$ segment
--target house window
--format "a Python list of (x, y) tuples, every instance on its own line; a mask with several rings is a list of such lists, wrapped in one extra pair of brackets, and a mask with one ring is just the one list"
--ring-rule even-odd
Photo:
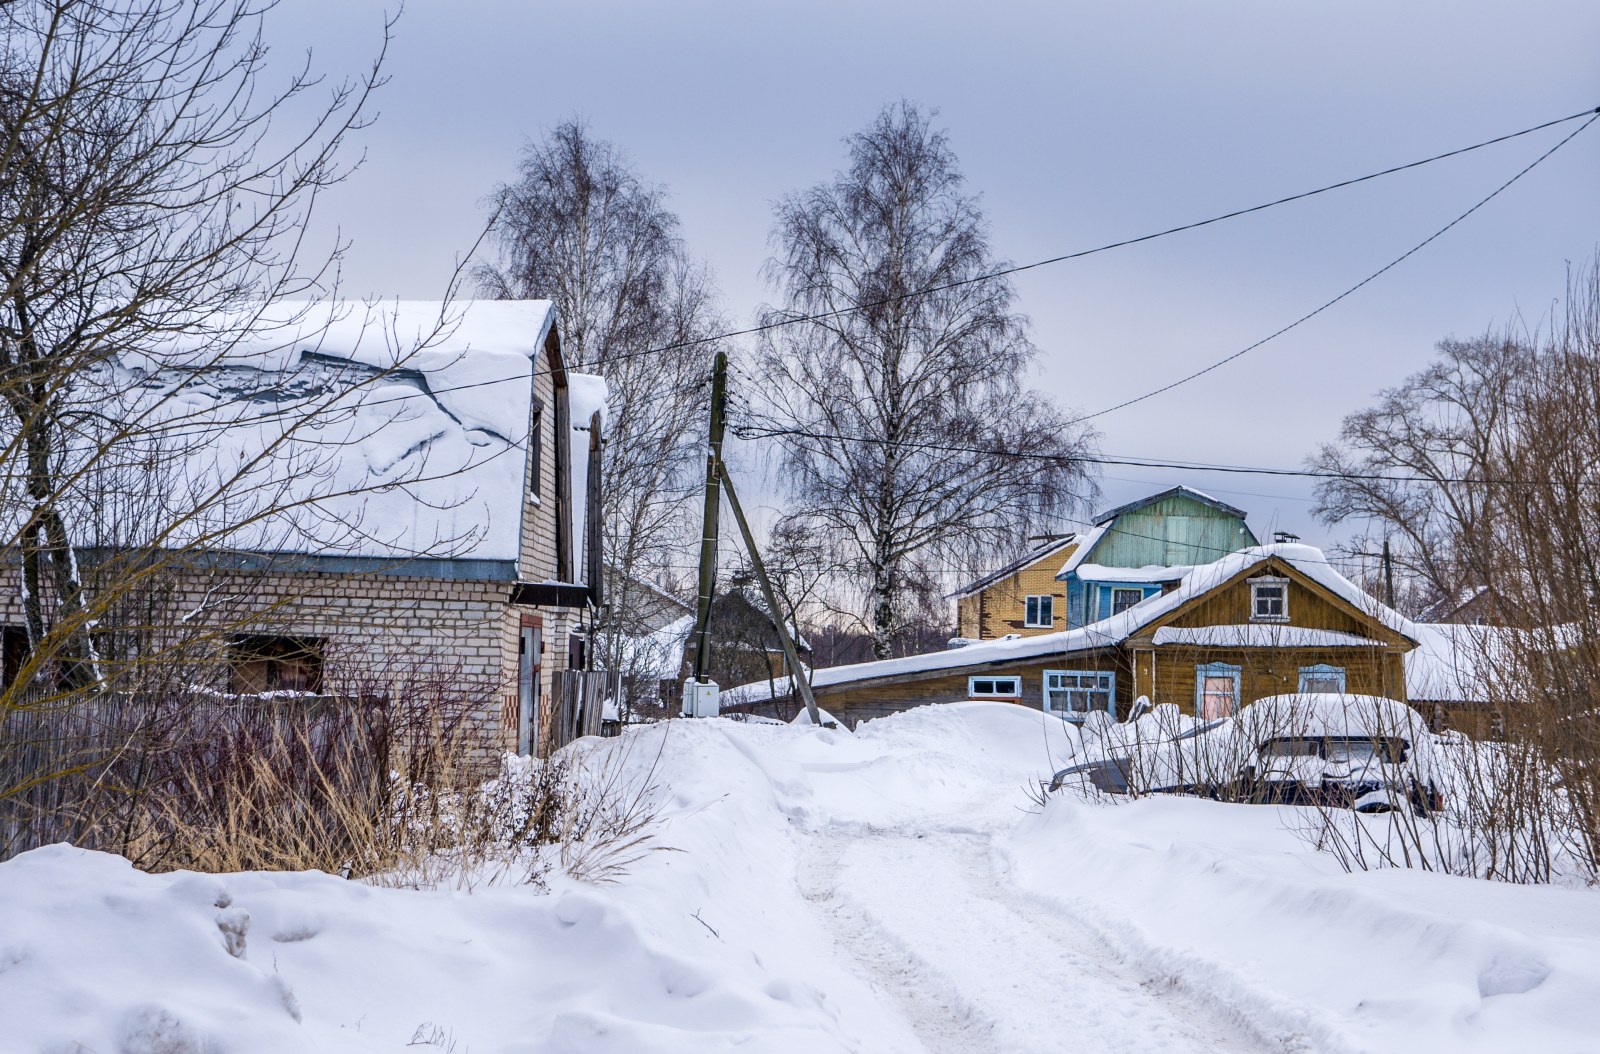
[(277, 636), (252, 636), (236, 640), (229, 650), (230, 690), (237, 694), (256, 694), (272, 692), (320, 693), (322, 686), (323, 642), (316, 638)]
[(9, 687), (16, 682), (27, 659), (30, 651), (26, 629), (18, 626), (0, 626), (0, 654), (3, 654), (3, 673), (0, 673), (0, 683), (5, 687)]
[(1021, 678), (1016, 676), (998, 677), (969, 677), (969, 698), (1019, 698), (1021, 694)]
[(1202, 721), (1232, 716), (1238, 712), (1240, 697), (1240, 667), (1219, 662), (1196, 666), (1196, 714)]
[(1030, 628), (1053, 627), (1053, 596), (1047, 595), (1026, 596), (1025, 626)]
[(531, 466), (531, 475), (529, 491), (529, 499), (534, 502), (539, 502), (541, 494), (542, 430), (542, 409), (536, 407), (533, 412), (529, 443)]
[(1343, 693), (1346, 688), (1346, 668), (1322, 664), (1300, 667), (1298, 691), (1302, 693)]
[(1140, 588), (1113, 588), (1112, 593), (1112, 614), (1118, 614), (1139, 603), (1144, 599), (1144, 591)]
[(1114, 716), (1115, 676), (1114, 672), (1046, 670), (1043, 676), (1043, 699), (1045, 711), (1067, 717), (1081, 717), (1092, 710), (1102, 710)]
[(1289, 622), (1287, 601), (1288, 579), (1262, 577), (1250, 580), (1252, 601), (1251, 612), (1251, 620), (1257, 622)]

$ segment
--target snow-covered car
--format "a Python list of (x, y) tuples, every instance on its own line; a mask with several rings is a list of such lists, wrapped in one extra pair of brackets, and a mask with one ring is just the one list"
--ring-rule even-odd
[(1147, 717), (1119, 726), (1107, 726), (1084, 738), (1089, 759), (1056, 773), (1049, 786), (1052, 792), (1076, 780), (1114, 794), (1187, 793), (1229, 801), (1350, 807), (1362, 811), (1384, 811), (1406, 805), (1421, 814), (1441, 807), (1432, 737), (1421, 715), (1401, 702), (1376, 696), (1307, 693), (1270, 697), (1245, 706), (1236, 717), (1203, 723), (1178, 715), (1174, 707), (1156, 707)]

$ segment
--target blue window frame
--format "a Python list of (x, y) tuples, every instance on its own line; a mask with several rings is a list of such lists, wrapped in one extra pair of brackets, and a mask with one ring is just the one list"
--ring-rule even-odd
[(1103, 710), (1115, 718), (1115, 673), (1107, 671), (1067, 670), (1044, 670), (1043, 675), (1043, 709), (1068, 719), (1079, 719), (1092, 710)]
[(1236, 715), (1240, 705), (1240, 681), (1241, 667), (1218, 662), (1196, 665), (1195, 713), (1198, 718), (1205, 720)]
[(1323, 664), (1316, 664), (1299, 668), (1298, 691), (1304, 693), (1344, 693), (1346, 689), (1346, 668)]

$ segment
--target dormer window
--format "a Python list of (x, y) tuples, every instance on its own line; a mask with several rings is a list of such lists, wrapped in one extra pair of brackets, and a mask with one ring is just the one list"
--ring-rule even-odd
[(1289, 622), (1288, 603), (1288, 578), (1259, 577), (1250, 580), (1251, 590), (1251, 622)]

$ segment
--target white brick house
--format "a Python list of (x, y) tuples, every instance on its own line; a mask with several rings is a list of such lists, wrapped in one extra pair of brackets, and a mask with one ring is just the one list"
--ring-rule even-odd
[[(602, 438), (605, 382), (566, 370), (552, 306), (544, 300), (320, 305), (247, 336), (219, 357), (214, 347), (172, 350), (120, 358), (121, 392), (140, 391), (171, 435), (202, 435), (154, 473), (135, 476), (150, 493), (165, 491), (163, 516), (182, 512), (183, 495), (247, 464), (293, 418), (302, 427), (188, 529), (182, 566), (169, 602), (177, 619), (210, 612), (215, 597), (230, 602), (226, 631), (217, 635), (231, 692), (321, 691), (324, 669), (358, 670), (380, 682), (429, 670), (481, 700), (470, 716), (478, 754), (486, 761), (504, 750), (534, 750), (553, 672), (587, 667), (587, 629), (602, 583), (596, 488), (588, 485)], [(0, 593), (0, 622), (21, 626), (20, 590), (10, 583)]]

